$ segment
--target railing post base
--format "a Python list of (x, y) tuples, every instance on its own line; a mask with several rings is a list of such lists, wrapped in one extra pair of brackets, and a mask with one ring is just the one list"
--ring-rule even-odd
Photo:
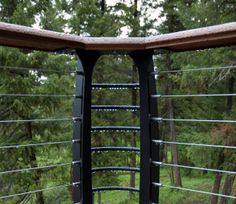
[(88, 51), (76, 50), (79, 57), (78, 66), (76, 74), (76, 95), (74, 105), (74, 118), (80, 117), (81, 118), (80, 122), (74, 121), (74, 129), (73, 140), (80, 140), (79, 144), (77, 143), (73, 144), (73, 161), (80, 160), (80, 166), (73, 166), (73, 183), (79, 183), (79, 185), (73, 186), (73, 202), (83, 204), (93, 204), (92, 183), (91, 158), (91, 101), (92, 79), (92, 75), (94, 66), (100, 55), (97, 51)]
[(159, 188), (158, 188), (151, 184), (154, 182), (159, 182), (159, 166), (155, 167), (152, 163), (152, 161), (159, 161), (159, 147), (151, 141), (159, 139), (158, 124), (151, 121), (152, 117), (158, 117), (157, 104), (157, 100), (149, 96), (157, 94), (156, 93), (155, 76), (152, 74), (154, 70), (154, 66), (152, 57), (154, 52), (150, 50), (144, 51), (136, 51), (131, 53), (130, 55), (133, 59), (135, 63), (138, 68), (139, 73), (140, 89), (140, 124), (141, 128), (140, 139), (140, 147), (141, 145), (140, 154), (141, 159), (140, 186), (140, 204), (159, 203)]

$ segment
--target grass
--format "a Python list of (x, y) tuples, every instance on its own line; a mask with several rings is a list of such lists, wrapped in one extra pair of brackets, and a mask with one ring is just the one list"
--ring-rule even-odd
[[(160, 204), (210, 204), (211, 196), (203, 194), (185, 191), (175, 190), (166, 188), (165, 186), (160, 189)], [(211, 192), (214, 180), (214, 174), (207, 174), (201, 175), (193, 171), (190, 176), (185, 175), (182, 171), (182, 177), (183, 187), (192, 189), (196, 189)], [(130, 200), (129, 192), (117, 191), (110, 191), (106, 192), (102, 192), (101, 195), (102, 200), (101, 201), (102, 204), (137, 204), (139, 199), (137, 193), (132, 193), (132, 199)], [(170, 181), (167, 170), (162, 168), (161, 173), (161, 182), (171, 186)], [(129, 179), (131, 177), (127, 174), (119, 175), (120, 186), (129, 186)], [(97, 192), (94, 198), (94, 204), (98, 204), (97, 199)], [(139, 184), (139, 176), (137, 173), (136, 180), (136, 184)], [(235, 195), (236, 191), (236, 186), (234, 186), (233, 195)], [(233, 204), (233, 200), (229, 200), (228, 204)]]
[[(160, 204), (210, 204), (211, 196), (203, 194), (185, 191), (179, 190), (175, 190), (164, 187), (160, 188)], [(185, 171), (181, 171), (183, 187), (193, 189), (201, 190), (211, 192), (214, 180), (214, 174), (200, 174), (199, 171), (193, 171), (187, 175)], [(131, 194), (127, 191), (108, 191), (104, 192), (101, 192), (101, 204), (139, 204), (139, 197), (138, 193), (133, 193)], [(56, 190), (44, 192), (45, 203), (71, 204), (71, 196), (68, 188), (62, 188)], [(167, 185), (171, 185), (170, 180), (168, 173), (167, 168), (162, 168), (160, 174), (161, 182)], [(118, 177), (119, 182), (119, 186), (129, 186), (130, 174), (119, 174)], [(35, 199), (35, 194), (32, 194), (30, 199), (25, 203), (34, 203)], [(98, 193), (94, 193), (94, 204), (98, 204)], [(137, 172), (136, 177), (136, 188), (140, 187), (139, 186), (139, 175)], [(236, 195), (236, 183), (234, 186), (232, 195)], [(55, 186), (56, 181), (52, 180), (49, 186)], [(234, 201), (232, 199), (226, 204), (233, 204)], [(221, 186), (223, 187), (225, 177), (223, 177), (222, 184)], [(14, 203), (13, 201), (8, 203)]]

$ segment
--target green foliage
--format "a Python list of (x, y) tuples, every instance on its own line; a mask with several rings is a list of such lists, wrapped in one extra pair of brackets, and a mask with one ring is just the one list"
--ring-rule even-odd
[[(236, 20), (235, 1), (221, 0), (210, 1), (200, 0), (164, 0), (159, 2), (151, 1), (137, 1), (138, 6), (128, 1), (119, 1), (113, 7), (106, 4), (102, 10), (101, 1), (93, 0), (57, 0), (53, 1), (43, 0), (0, 0), (0, 21), (30, 26), (37, 24), (42, 28), (55, 31), (66, 32), (83, 36), (119, 36), (125, 31), (129, 37), (146, 36), (156, 33), (165, 33), (234, 21)], [(18, 93), (73, 94), (74, 86), (74, 75), (67, 72), (75, 69), (77, 58), (65, 54), (51, 53), (0, 47), (0, 64), (1, 68), (0, 87), (0, 93)], [(186, 71), (168, 74), (162, 72), (158, 77), (158, 92), (162, 94), (228, 93), (228, 80), (236, 75), (234, 69), (211, 70), (188, 72), (187, 70), (198, 68), (231, 66), (236, 64), (236, 58), (235, 47), (227, 48), (208, 49), (191, 52), (177, 53), (167, 52), (155, 56), (155, 62), (159, 70), (165, 71), (176, 70)], [(72, 98), (39, 97), (0, 97), (0, 120), (72, 117)], [(0, 124), (0, 145), (37, 143), (51, 141), (63, 141), (71, 139), (72, 131), (72, 124), (68, 122), (28, 123)], [(1, 171), (16, 169), (27, 168), (71, 161), (71, 145), (50, 145), (45, 146), (0, 150), (1, 161), (0, 165)], [(71, 182), (71, 171), (70, 166), (42, 170), (34, 171), (0, 175), (0, 195), (5, 195), (53, 186)], [(226, 113), (227, 98), (197, 98), (177, 98), (172, 100), (175, 118), (233, 119), (236, 111), (233, 98), (233, 106), (230, 113)], [(177, 141), (181, 142), (206, 143), (230, 145), (235, 145), (235, 124), (231, 126), (201, 123), (175, 123)], [(122, 82), (126, 83), (135, 82), (139, 79), (134, 73), (132, 60), (128, 56), (120, 55), (101, 57), (94, 68), (93, 82)], [(178, 150), (179, 154), (179, 164), (211, 168), (217, 168), (218, 157), (221, 152), (217, 149), (198, 147), (180, 146)], [(139, 115), (123, 111), (121, 112), (92, 112), (92, 125), (139, 125)], [(137, 136), (136, 146), (140, 146), (139, 135), (128, 133), (93, 133), (92, 138), (92, 146), (132, 146), (132, 137)], [(131, 104), (133, 91), (128, 90), (93, 90), (92, 104)], [(204, 189), (211, 192), (214, 175), (208, 172), (201, 172), (181, 169), (184, 187)], [(92, 166), (130, 166), (132, 154), (121, 152), (92, 154)], [(164, 189), (161, 192), (161, 203), (210, 203), (208, 197)], [(93, 186), (118, 185), (129, 186), (130, 175), (100, 172), (93, 175)], [(43, 192), (44, 203), (57, 203), (64, 204), (71, 203), (70, 187), (55, 191)], [(111, 192), (104, 195), (108, 198), (104, 203), (112, 203), (118, 199), (120, 203), (138, 203), (138, 196), (132, 195), (130, 200), (128, 193)], [(225, 160), (219, 167), (228, 170), (235, 169), (235, 155), (232, 151), (224, 150)], [(17, 197), (5, 200), (5, 203), (36, 203), (36, 194), (28, 197)], [(159, 111), (161, 116), (168, 117), (169, 99), (160, 98)], [(161, 123), (160, 128), (163, 139), (171, 141), (169, 123)], [(169, 176), (170, 169), (162, 171), (160, 180), (164, 183), (170, 183)], [(150, 10), (161, 9), (161, 15), (153, 19)], [(170, 147), (166, 147), (167, 160), (171, 160)], [(7, 69), (10, 67), (27, 67), (29, 70)], [(136, 156), (136, 164), (140, 166), (140, 157)], [(136, 175), (136, 187), (138, 184), (140, 175)], [(160, 22), (162, 18), (161, 24), (155, 28), (155, 23)], [(232, 130), (229, 135), (226, 130)], [(139, 99), (135, 102), (139, 104)]]
[[(50, 94), (72, 94), (73, 86), (73, 76), (58, 74), (54, 72), (46, 72), (50, 70), (65, 71), (74, 69), (76, 61), (70, 56), (63, 55), (63, 56), (38, 52), (25, 53), (17, 49), (1, 48), (1, 67), (7, 67), (1, 70), (1, 74), (0, 87), (1, 93)], [(72, 113), (72, 101), (67, 99), (51, 97), (1, 97), (0, 102), (1, 120), (53, 118), (70, 117)], [(44, 122), (38, 123), (25, 123), (1, 124), (1, 136), (0, 141), (1, 145), (7, 145), (36, 143), (52, 141), (61, 141), (70, 140), (72, 134), (71, 129), (72, 124), (59, 122), (47, 123)], [(55, 145), (53, 146), (23, 147), (16, 149), (9, 149), (1, 150), (0, 154), (2, 161), (0, 164), (2, 171), (13, 169), (21, 169), (67, 162), (71, 160), (70, 146), (66, 145)], [(53, 168), (40, 171), (30, 171), (15, 173), (10, 175), (6, 174), (1, 175), (1, 184), (8, 183), (7, 188), (1, 188), (1, 195), (5, 195), (32, 190), (45, 188), (49, 186), (54, 186), (70, 180), (70, 171), (67, 165), (66, 167)], [(6, 200), (6, 203), (16, 203), (25, 198), (16, 197)], [(28, 67), (28, 70), (20, 69), (8, 69), (8, 67)], [(40, 71), (36, 70), (40, 67)], [(59, 150), (60, 154), (56, 154)]]

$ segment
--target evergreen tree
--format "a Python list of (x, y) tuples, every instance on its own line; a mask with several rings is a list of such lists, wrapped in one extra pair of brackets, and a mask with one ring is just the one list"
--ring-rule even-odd
[[(178, 1), (174, 0), (167, 0), (160, 4), (160, 5), (163, 9), (162, 14), (161, 12), (161, 17), (165, 17), (165, 20), (164, 20), (158, 30), (162, 33), (170, 33), (185, 29), (182, 23), (179, 18), (178, 8), (177, 10)], [(180, 173), (180, 169), (178, 167), (174, 167), (173, 170), (174, 170), (171, 175), (171, 181), (177, 186), (182, 186), (182, 181)], [(163, 66), (165, 70), (172, 70), (173, 68), (173, 63), (172, 56), (170, 52), (169, 52), (165, 54), (165, 59), (163, 59)], [(171, 77), (167, 76), (167, 77), (164, 90), (165, 90), (165, 94), (173, 94), (174, 92), (174, 84)], [(179, 154), (177, 145), (172, 145), (171, 148), (171, 156), (172, 154), (171, 162), (176, 165), (179, 163)], [(174, 121), (170, 121), (169, 124), (169, 133), (171, 141), (177, 142), (176, 141), (176, 129)], [(168, 111), (169, 118), (175, 118), (174, 108), (175, 109), (172, 99), (168, 99), (167, 104), (164, 106), (167, 107)]]

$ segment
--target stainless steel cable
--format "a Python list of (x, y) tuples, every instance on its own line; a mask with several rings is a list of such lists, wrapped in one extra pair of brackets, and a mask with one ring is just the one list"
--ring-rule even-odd
[(207, 119), (178, 119), (172, 118), (174, 119), (170, 118), (159, 118), (155, 117), (153, 118), (152, 119), (152, 120), (157, 121), (168, 121), (183, 122), (202, 122), (217, 123), (236, 123), (236, 120), (213, 120), (209, 119), (211, 120)]
[(232, 146), (220, 145), (208, 144), (194, 143), (178, 142), (165, 141), (159, 140), (153, 140), (154, 143), (165, 144), (169, 144), (182, 145), (193, 146), (206, 147), (221, 148), (232, 149), (236, 149), (236, 146)]
[(222, 173), (231, 174), (236, 174), (236, 172), (232, 171), (221, 170), (215, 169), (206, 168), (200, 167), (196, 167), (183, 165), (175, 164), (166, 163), (154, 161), (153, 162), (154, 165), (165, 166), (176, 167), (190, 169), (196, 170), (207, 171)]
[(42, 146), (46, 145), (50, 145), (65, 144), (69, 144), (75, 142), (79, 142), (79, 140), (72, 140), (68, 141), (64, 141), (50, 142), (35, 143), (25, 144), (16, 144), (8, 145), (0, 146), (0, 149), (7, 149), (14, 148), (29, 147)]
[(27, 71), (31, 70), (43, 72), (56, 73), (65, 73), (63, 74), (67, 73), (70, 74), (75, 73), (77, 72), (72, 70), (70, 71), (63, 71), (48, 69), (37, 68), (25, 67), (18, 67), (8, 66), (4, 66), (0, 65), (0, 69), (11, 70), (18, 70)]
[(74, 95), (70, 94), (30, 94), (14, 93), (0, 93), (0, 97), (74, 97)]
[(81, 119), (78, 117), (75, 118), (53, 118), (37, 119), (25, 119), (9, 120), (0, 120), (0, 123), (11, 123), (26, 122), (47, 122), (62, 121), (69, 121)]
[(0, 196), (0, 199), (5, 199), (14, 197), (26, 195), (45, 191), (53, 190), (61, 188), (65, 188), (70, 186), (73, 184), (63, 184), (65, 185), (60, 185), (46, 188), (42, 189), (39, 189), (25, 192), (13, 194), (4, 196)]
[(153, 74), (166, 73), (174, 73), (185, 72), (198, 71), (202, 71), (215, 70), (230, 69), (235, 69), (236, 67), (236, 66), (223, 66), (221, 67), (207, 67), (199, 68), (187, 69), (171, 70), (165, 70), (157, 72), (153, 72)]
[(175, 94), (177, 95), (151, 95), (152, 98), (175, 98), (190, 97), (223, 97), (232, 96), (236, 96), (236, 94), (177, 94), (179, 95)]
[(154, 186), (160, 187), (164, 187), (178, 190), (188, 191), (192, 192), (199, 193), (216, 196), (228, 198), (232, 199), (236, 199), (236, 196), (232, 196), (223, 194), (219, 194), (205, 191), (192, 189), (188, 188), (173, 186), (160, 183), (153, 183)]
[(38, 170), (41, 169), (41, 170), (44, 169), (54, 168), (58, 167), (67, 166), (73, 163), (71, 162), (67, 162), (69, 163), (62, 163), (50, 165), (41, 166), (28, 168), (20, 169), (9, 170), (5, 171), (2, 171), (1, 170), (0, 175), (12, 173), (16, 173), (28, 171)]

